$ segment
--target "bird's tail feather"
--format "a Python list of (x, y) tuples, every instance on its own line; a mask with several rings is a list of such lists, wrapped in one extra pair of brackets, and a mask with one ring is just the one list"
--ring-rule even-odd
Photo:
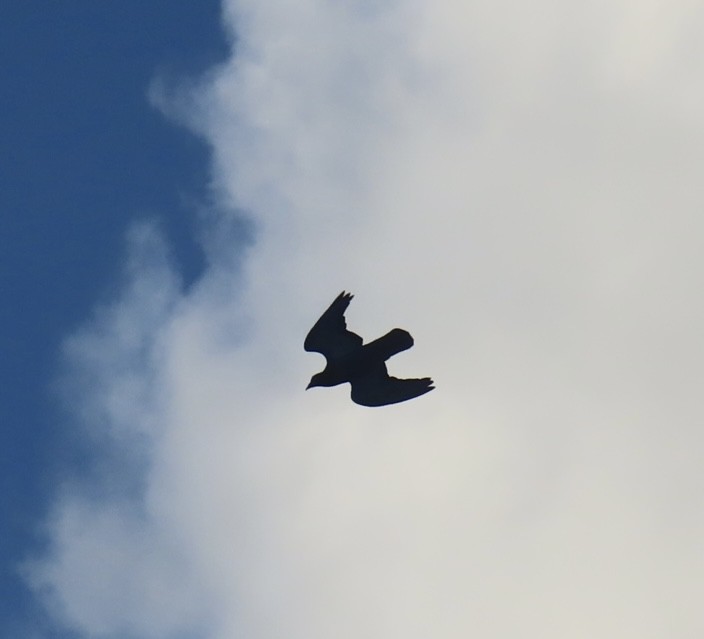
[(364, 346), (365, 350), (375, 355), (373, 356), (386, 360), (396, 354), (412, 347), (414, 343), (412, 336), (406, 331), (402, 329), (395, 328), (385, 335), (375, 340)]

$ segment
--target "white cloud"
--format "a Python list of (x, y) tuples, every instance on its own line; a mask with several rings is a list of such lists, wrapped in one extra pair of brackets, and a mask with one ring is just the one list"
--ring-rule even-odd
[[(56, 507), (53, 551), (32, 570), (70, 622), (90, 636), (173, 637), (181, 630), (209, 638), (508, 637), (688, 638), (702, 635), (704, 619), (696, 594), (704, 573), (699, 381), (703, 350), (700, 154), (703, 89), (692, 61), (701, 58), (701, 9), (694, 3), (493, 3), (394, 3), (385, 7), (314, 1), (227, 2), (225, 14), (238, 38), (233, 59), (205, 82), (191, 104), (200, 130), (214, 146), (214, 188), (225, 205), (247, 211), (257, 225), (257, 237), (240, 272), (219, 250), (211, 252), (209, 269), (195, 290), (181, 296), (161, 263), (166, 302), (153, 303), (154, 268), (139, 265), (122, 301), (108, 314), (99, 339), (84, 333), (72, 341), (82, 370), (102, 384), (83, 383), (84, 405), (103, 411), (95, 426), (119, 438), (136, 431), (149, 436), (149, 470), (137, 505), (110, 495), (97, 501), (72, 488)], [(434, 375), (438, 390), (414, 402), (372, 411), (354, 406), (344, 388), (302, 391), (321, 360), (302, 351), (302, 339), (312, 322), (342, 287), (355, 292), (347, 324), (369, 339), (399, 324), (413, 332), (417, 346), (389, 364), (396, 375)]]

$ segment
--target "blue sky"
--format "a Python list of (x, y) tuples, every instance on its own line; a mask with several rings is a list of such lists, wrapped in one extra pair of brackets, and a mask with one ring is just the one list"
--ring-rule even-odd
[[(704, 8), (685, 0), (661, 3), (509, 1), (499, 3), (240, 0), (198, 3), (26, 3), (0, 10), (3, 84), (2, 143), (10, 162), (0, 170), (2, 313), (2, 507), (0, 628), (6, 636), (84, 639), (331, 639), (523, 638), (684, 639), (704, 634), (704, 612), (697, 595), (704, 580), (704, 492), (701, 381), (704, 270), (702, 200)], [(389, 363), (389, 373), (401, 377), (433, 376), (437, 390), (419, 399), (376, 410), (353, 404), (347, 387), (302, 390), (323, 362), (301, 345), (312, 324), (342, 289), (356, 294), (346, 314), (348, 326), (369, 340), (397, 326), (411, 331), (416, 345)]]
[(195, 209), (206, 200), (208, 153), (205, 143), (186, 129), (176, 126), (149, 104), (147, 93), (151, 82), (159, 75), (176, 78), (193, 76), (226, 56), (228, 47), (221, 29), (219, 3), (211, 0), (195, 3), (176, 0), (147, 2), (130, 1), (115, 3), (84, 1), (65, 3), (38, 1), (4, 3), (0, 9), (3, 111), (0, 121), (0, 139), (6, 157), (0, 176), (0, 289), (4, 298), (0, 315), (2, 398), (0, 403), (1, 501), (3, 532), (0, 536), (0, 635), (13, 637), (15, 625), (37, 614), (28, 591), (16, 574), (17, 563), (43, 543), (37, 531), (59, 479), (81, 467), (90, 451), (78, 448), (65, 427), (52, 386), (59, 366), (61, 341), (86, 319), (94, 305), (115, 289), (125, 251), (125, 235), (133, 219), (158, 218), (187, 280), (192, 280), (202, 268), (202, 254), (194, 235)]

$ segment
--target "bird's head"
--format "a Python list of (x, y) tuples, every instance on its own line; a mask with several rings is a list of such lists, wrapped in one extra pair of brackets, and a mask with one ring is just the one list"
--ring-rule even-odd
[(323, 372), (313, 375), (306, 389), (307, 390), (314, 387), (321, 387), (331, 385), (327, 381), (325, 376)]

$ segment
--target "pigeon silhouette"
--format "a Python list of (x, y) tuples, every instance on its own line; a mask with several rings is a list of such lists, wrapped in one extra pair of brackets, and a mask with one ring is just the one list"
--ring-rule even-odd
[(351, 399), (356, 403), (364, 406), (375, 407), (406, 401), (431, 391), (434, 387), (432, 378), (412, 379), (399, 379), (388, 375), (385, 361), (394, 355), (413, 346), (413, 337), (403, 329), (395, 328), (385, 335), (367, 344), (363, 344), (363, 338), (347, 329), (344, 314), (354, 295), (343, 291), (332, 303), (310, 330), (304, 342), (304, 350), (323, 354), (328, 362), (325, 369), (313, 376), (307, 388), (322, 386), (329, 387), (349, 382), (351, 386)]

